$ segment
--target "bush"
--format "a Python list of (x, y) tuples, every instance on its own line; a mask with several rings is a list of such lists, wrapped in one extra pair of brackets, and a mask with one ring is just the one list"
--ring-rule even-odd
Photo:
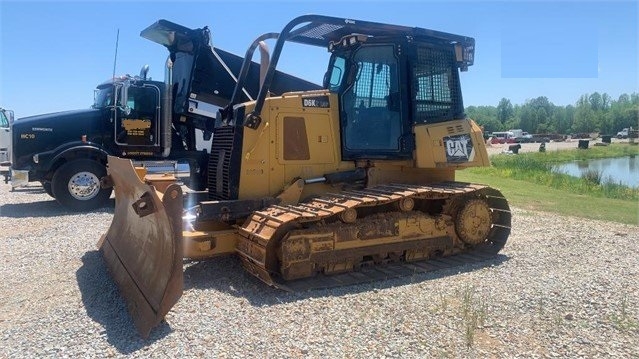
[(590, 183), (598, 185), (601, 184), (602, 176), (602, 172), (596, 169), (587, 169), (583, 171), (582, 172), (581, 178)]

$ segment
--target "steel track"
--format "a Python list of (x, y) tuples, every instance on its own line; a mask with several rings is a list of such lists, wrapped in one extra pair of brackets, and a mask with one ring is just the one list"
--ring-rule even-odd
[(469, 265), (485, 262), (497, 258), (498, 254), (492, 251), (482, 250), (478, 250), (473, 252), (463, 253), (447, 257), (433, 258), (428, 260), (413, 262), (398, 262), (380, 265), (364, 266), (355, 271), (339, 274), (330, 275), (318, 274), (314, 277), (285, 282), (276, 279), (273, 285), (280, 289), (291, 292), (298, 292), (364, 284), (398, 278), (409, 277), (428, 272), (432, 272), (446, 269), (459, 268)]
[(476, 195), (485, 198), (491, 210), (493, 223), (486, 242), (458, 254), (413, 262), (400, 261), (372, 266), (361, 265), (357, 270), (340, 274), (325, 275), (320, 273), (313, 277), (290, 281), (284, 281), (275, 273), (271, 272), (264, 266), (265, 262), (258, 261), (252, 254), (256, 251), (238, 252), (245, 268), (251, 273), (267, 283), (287, 291), (299, 291), (353, 285), (393, 278), (403, 277), (447, 268), (451, 268), (493, 259), (504, 246), (510, 233), (511, 215), (507, 201), (499, 191), (484, 185), (456, 182), (445, 182), (428, 185), (391, 184), (337, 194), (328, 194), (319, 198), (295, 205), (283, 206), (272, 206), (262, 211), (255, 212), (252, 218), (241, 228), (240, 232), (248, 246), (259, 247), (263, 254), (268, 251), (266, 243), (282, 235), (290, 223), (301, 223), (318, 222), (325, 218), (337, 215), (349, 208), (384, 205), (408, 197), (423, 199), (450, 199), (457, 196), (468, 195)]

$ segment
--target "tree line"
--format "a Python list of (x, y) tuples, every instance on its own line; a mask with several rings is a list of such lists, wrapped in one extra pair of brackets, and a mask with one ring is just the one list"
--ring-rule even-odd
[(466, 108), (466, 114), (484, 128), (484, 132), (505, 131), (511, 129), (521, 129), (527, 132), (537, 134), (546, 134), (553, 133), (562, 134), (591, 133), (595, 132), (614, 135), (622, 129), (630, 127), (637, 128), (639, 121), (639, 93), (621, 94), (615, 101), (606, 93), (583, 94), (574, 105), (558, 106), (549, 101), (547, 97), (541, 96), (527, 101), (522, 105), (513, 105), (509, 99), (503, 97), (497, 106), (470, 106)]

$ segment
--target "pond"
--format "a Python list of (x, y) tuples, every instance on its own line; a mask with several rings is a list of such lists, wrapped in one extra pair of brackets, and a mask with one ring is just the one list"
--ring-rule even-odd
[(613, 158), (571, 162), (553, 166), (552, 171), (564, 173), (576, 177), (581, 177), (584, 171), (593, 170), (601, 173), (601, 179), (602, 183), (611, 181), (615, 183), (620, 183), (630, 187), (639, 188), (639, 156)]

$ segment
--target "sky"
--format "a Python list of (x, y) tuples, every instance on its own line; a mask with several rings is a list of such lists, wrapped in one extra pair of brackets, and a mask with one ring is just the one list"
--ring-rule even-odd
[[(476, 41), (475, 62), (461, 77), (465, 106), (497, 105), (503, 97), (516, 104), (544, 95), (554, 104), (563, 106), (575, 103), (581, 95), (595, 92), (606, 93), (616, 100), (620, 94), (639, 92), (638, 1), (430, 1), (332, 0), (242, 1), (60, 1), (0, 0), (0, 107), (14, 110), (17, 118), (66, 110), (88, 108), (93, 104), (94, 87), (112, 77), (115, 64), (115, 73), (137, 75), (144, 64), (150, 65), (149, 76), (157, 80), (164, 80), (164, 66), (168, 53), (164, 47), (138, 36), (142, 30), (162, 18), (190, 28), (210, 27), (214, 46), (242, 56), (252, 41), (263, 33), (280, 31), (291, 19), (303, 14), (318, 14), (432, 29), (473, 37)], [(321, 84), (327, 65), (327, 50), (298, 45), (285, 46), (278, 69)]]

